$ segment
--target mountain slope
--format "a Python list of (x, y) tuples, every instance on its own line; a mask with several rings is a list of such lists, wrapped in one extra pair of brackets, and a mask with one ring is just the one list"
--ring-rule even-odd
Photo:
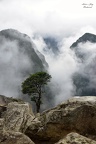
[(4, 30), (0, 32), (0, 42), (3, 43), (1, 42), (3, 38), (4, 40), (14, 42), (16, 41), (18, 46), (18, 48), (20, 52), (25, 54), (28, 55), (28, 56), (32, 61), (34, 64), (34, 69), (33, 67), (34, 71), (40, 70), (39, 71), (43, 69), (44, 67), (42, 63), (42, 61), (39, 57), (35, 51), (31, 40), (30, 37), (25, 34), (23, 34), (15, 30), (11, 29), (6, 29), (8, 30)]
[(85, 43), (89, 41), (89, 42), (96, 43), (96, 35), (90, 33), (86, 33), (82, 36), (75, 42), (71, 45), (71, 48), (75, 47), (80, 43)]
[[(59, 53), (59, 49), (58, 49), (58, 42), (57, 39), (51, 37), (46, 37), (46, 38), (44, 38), (44, 41), (46, 44), (47, 45), (47, 48), (45, 49), (45, 51), (52, 50), (53, 53), (55, 54), (58, 54)], [(47, 49), (48, 48), (48, 49)]]
[(81, 37), (77, 40), (77, 41), (72, 44), (70, 48), (73, 50), (74, 50), (75, 54), (76, 54), (79, 67), (78, 71), (73, 75), (73, 82), (76, 88), (76, 92), (75, 95), (87, 96), (88, 95), (96, 95), (96, 86), (95, 88), (96, 82), (96, 35), (90, 33), (86, 33)]
[(34, 45), (29, 37), (25, 34), (23, 34), (13, 29), (8, 29), (0, 31), (0, 94), (6, 95), (9, 96), (16, 96), (20, 95), (21, 84), (24, 79), (29, 76), (30, 73), (33, 73), (38, 71), (42, 71), (46, 69), (46, 65), (47, 65), (46, 61), (44, 59), (44, 55), (43, 57), (41, 53), (42, 58), (36, 53), (34, 49)]

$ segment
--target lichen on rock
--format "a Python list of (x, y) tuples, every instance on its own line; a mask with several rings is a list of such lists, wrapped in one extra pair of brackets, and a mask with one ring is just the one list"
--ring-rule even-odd
[(69, 134), (58, 142), (54, 144), (96, 144), (96, 141), (90, 139), (76, 133), (71, 133)]
[(11, 131), (10, 130), (18, 132), (23, 132), (23, 134), (26, 129), (31, 123), (34, 118), (34, 116), (33, 112), (32, 112), (29, 104), (27, 103), (22, 103), (12, 102), (8, 104), (6, 113), (5, 114), (4, 121), (5, 121), (4, 125), (4, 129), (7, 131)]

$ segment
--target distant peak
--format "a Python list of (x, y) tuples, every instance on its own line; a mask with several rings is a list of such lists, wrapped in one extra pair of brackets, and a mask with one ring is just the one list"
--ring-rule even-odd
[(96, 43), (96, 35), (91, 33), (85, 33), (85, 34), (81, 36), (78, 40), (71, 45), (71, 49), (72, 47), (76, 47), (79, 43), (84, 43), (88, 42), (88, 41), (92, 43)]
[(96, 36), (95, 34), (90, 33), (86, 33), (81, 37), (88, 36)]
[(16, 33), (23, 34), (18, 31), (18, 30), (10, 28), (11, 29), (5, 29), (0, 31), (0, 33)]
[(15, 29), (9, 28), (11, 29), (5, 29), (1, 31), (0, 30), (0, 35), (2, 35), (6, 37), (6, 38), (10, 37), (17, 38), (19, 37), (23, 39), (24, 38), (25, 39), (26, 37), (26, 40), (30, 41), (30, 37), (26, 34), (22, 33)]
[(87, 33), (87, 32), (83, 35), (94, 35), (91, 33)]

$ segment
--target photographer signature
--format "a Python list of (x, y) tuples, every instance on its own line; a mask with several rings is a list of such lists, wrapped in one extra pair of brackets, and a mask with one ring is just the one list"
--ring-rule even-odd
[(92, 8), (93, 6), (93, 4), (91, 3), (84, 3), (82, 4), (83, 8)]

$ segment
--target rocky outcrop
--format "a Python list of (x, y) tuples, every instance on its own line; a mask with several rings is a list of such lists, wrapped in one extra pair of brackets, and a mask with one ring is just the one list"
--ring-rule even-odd
[[(39, 141), (40, 140), (41, 140), (41, 142), (43, 137), (43, 141), (49, 141), (53, 143), (54, 143), (62, 138), (71, 132), (76, 132), (84, 136), (88, 135), (86, 136), (96, 135), (96, 97), (76, 97), (68, 100), (54, 108), (50, 110), (43, 112), (36, 120), (36, 122), (33, 122), (32, 121), (31, 125), (27, 128), (26, 133), (29, 137), (35, 140), (36, 138), (37, 136)], [(35, 119), (33, 120), (35, 121)]]
[(6, 112), (8, 104), (12, 102), (19, 102), (17, 103), (24, 102), (20, 99), (16, 99), (11, 97), (11, 98), (3, 96), (4, 95), (0, 95), (0, 119), (2, 116), (2, 112), (3, 114), (5, 110)]
[(0, 95), (0, 106), (5, 106), (9, 104), (7, 103), (14, 102), (24, 102), (20, 99), (18, 99), (10, 97), (10, 98), (3, 95)]
[(4, 124), (4, 119), (1, 119), (0, 117), (0, 132), (4, 131), (3, 130)]
[(12, 131), (10, 130), (18, 132), (19, 130), (19, 132), (23, 132), (24, 133), (26, 129), (31, 123), (34, 118), (34, 114), (32, 113), (30, 105), (27, 103), (22, 102), (24, 103), (22, 103), (13, 102), (9, 103), (7, 107), (7, 111), (5, 112), (4, 121), (4, 129), (7, 131)]
[(28, 103), (21, 101), (10, 102), (6, 105), (6, 109), (3, 111), (2, 109), (2, 112), (0, 120), (0, 144), (9, 144), (13, 143), (20, 144), (33, 144), (33, 142), (36, 144), (65, 144), (73, 143), (76, 144), (83, 144), (81, 143), (90, 144), (95, 144), (96, 142), (96, 97), (86, 96), (88, 97), (75, 97), (68, 100), (62, 103), (56, 107), (52, 109), (42, 112), (44, 113), (34, 115)]
[(23, 134), (19, 132), (16, 132), (12, 131), (10, 132), (6, 132), (0, 133), (0, 144), (34, 144), (34, 142), (32, 142), (32, 140), (30, 138)]
[(64, 138), (58, 142), (54, 144), (96, 144), (96, 141), (90, 139), (76, 133), (71, 133), (69, 134)]
[(23, 101), (10, 98), (7, 98), (3, 96), (0, 96), (1, 113), (0, 120), (0, 144), (14, 144), (12, 143), (19, 144), (34, 144), (30, 138), (25, 135), (24, 134), (25, 131), (28, 126), (30, 125), (34, 118), (35, 117), (32, 111), (31, 106), (27, 103), (23, 102)]

